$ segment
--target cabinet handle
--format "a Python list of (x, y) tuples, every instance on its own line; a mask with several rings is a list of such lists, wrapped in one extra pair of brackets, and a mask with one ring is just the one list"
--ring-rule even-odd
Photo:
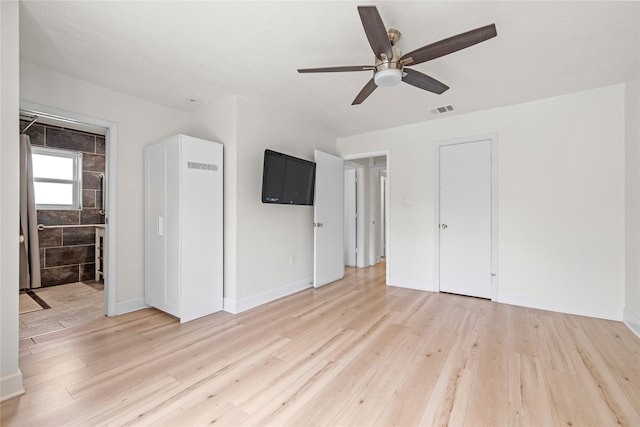
[(158, 216), (157, 219), (157, 235), (159, 236), (163, 236), (164, 234), (164, 223), (163, 218), (162, 216)]

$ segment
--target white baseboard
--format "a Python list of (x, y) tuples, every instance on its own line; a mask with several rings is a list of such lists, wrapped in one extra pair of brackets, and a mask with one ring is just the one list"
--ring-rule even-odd
[(622, 321), (623, 307), (618, 307), (602, 306), (586, 304), (542, 301), (536, 298), (524, 297), (520, 295), (506, 294), (498, 292), (497, 302), (525, 307), (571, 314), (611, 320)]
[(433, 281), (428, 280), (412, 279), (402, 278), (390, 275), (388, 285), (393, 286), (411, 289), (427, 291), (434, 291), (434, 286)]
[(18, 371), (12, 374), (0, 378), (0, 402), (7, 400), (25, 393), (24, 386), (23, 388), (22, 373), (18, 368)]
[(224, 299), (224, 310), (231, 313), (236, 314), (275, 300), (298, 292), (305, 289), (312, 287), (312, 278), (302, 280), (288, 284), (278, 288), (240, 299), (238, 300)]
[(235, 299), (224, 298), (223, 301), (223, 310), (233, 314), (237, 314), (238, 313), (236, 301)]
[(136, 298), (116, 303), (116, 315), (120, 315), (144, 309), (150, 307), (144, 303), (144, 298)]
[(633, 313), (626, 307), (623, 314), (623, 321), (631, 331), (635, 333), (640, 338), (640, 318)]

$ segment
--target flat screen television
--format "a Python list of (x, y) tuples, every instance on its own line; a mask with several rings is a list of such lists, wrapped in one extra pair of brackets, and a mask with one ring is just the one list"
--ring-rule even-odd
[(262, 203), (268, 203), (298, 205), (313, 205), (314, 198), (315, 178), (315, 173), (316, 163), (266, 149), (264, 153), (264, 159), (262, 189)]

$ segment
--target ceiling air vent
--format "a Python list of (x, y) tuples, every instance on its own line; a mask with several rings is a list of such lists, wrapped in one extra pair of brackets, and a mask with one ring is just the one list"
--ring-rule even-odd
[(435, 115), (444, 113), (449, 112), (454, 110), (454, 107), (451, 105), (446, 105), (448, 106), (443, 106), (431, 109), (431, 113)]

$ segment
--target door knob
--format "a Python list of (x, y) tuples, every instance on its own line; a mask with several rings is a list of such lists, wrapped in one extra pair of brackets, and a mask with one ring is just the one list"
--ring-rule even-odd
[(441, 229), (445, 229), (449, 226), (445, 223), (444, 223), (440, 225)]

